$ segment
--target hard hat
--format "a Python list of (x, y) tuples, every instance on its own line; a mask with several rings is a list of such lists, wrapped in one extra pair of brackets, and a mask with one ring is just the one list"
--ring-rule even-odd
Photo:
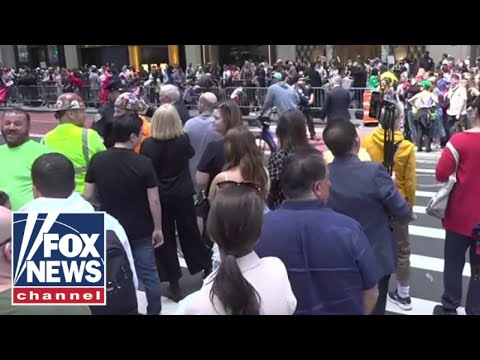
[(145, 101), (138, 97), (134, 94), (127, 92), (120, 94), (115, 102), (114, 106), (122, 109), (136, 112), (139, 114), (145, 114), (148, 109), (148, 106)]
[(65, 93), (61, 95), (60, 95), (57, 100), (55, 106), (55, 111), (74, 110), (76, 110), (85, 109), (86, 107), (82, 97), (75, 93)]

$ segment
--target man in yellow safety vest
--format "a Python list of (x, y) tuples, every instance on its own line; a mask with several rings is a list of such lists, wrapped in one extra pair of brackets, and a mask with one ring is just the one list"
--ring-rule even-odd
[(55, 107), (55, 117), (59, 120), (60, 124), (54, 129), (46, 134), (41, 142), (46, 145), (51, 149), (64, 155), (74, 164), (75, 169), (76, 191), (83, 194), (87, 166), (92, 156), (97, 153), (106, 149), (101, 138), (96, 131), (84, 127), (85, 123), (85, 104), (82, 98), (78, 95), (74, 93), (63, 93), (57, 100)]

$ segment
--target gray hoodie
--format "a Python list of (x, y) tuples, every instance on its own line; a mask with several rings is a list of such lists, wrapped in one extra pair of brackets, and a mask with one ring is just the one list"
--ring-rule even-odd
[(272, 107), (276, 107), (279, 114), (291, 110), (297, 109), (299, 104), (300, 99), (297, 93), (293, 87), (289, 85), (284, 82), (277, 82), (269, 87), (266, 96), (262, 113), (272, 108)]

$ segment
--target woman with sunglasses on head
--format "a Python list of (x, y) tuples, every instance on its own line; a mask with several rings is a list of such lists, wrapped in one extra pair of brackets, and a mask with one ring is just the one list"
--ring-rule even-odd
[(259, 258), (253, 250), (260, 236), (263, 223), (264, 200), (259, 186), (252, 183), (230, 183), (218, 189), (213, 201), (207, 224), (208, 231), (212, 238), (219, 246), (222, 262), (219, 269), (206, 278), (201, 289), (187, 297), (180, 304), (176, 314), (193, 315), (292, 315), (296, 308), (296, 299), (292, 291), (285, 266), (278, 258), (272, 257)]
[(246, 126), (242, 126), (231, 129), (227, 132), (224, 138), (224, 147), (226, 163), (222, 172), (217, 175), (213, 180), (209, 192), (209, 200), (212, 201), (216, 193), (217, 185), (222, 187), (222, 183), (235, 182), (248, 182), (256, 184), (260, 187), (262, 196), (265, 200), (269, 190), (269, 184), (268, 171), (263, 165), (262, 156), (258, 147), (254, 136)]
[[(225, 156), (226, 164), (223, 171), (217, 175), (210, 186), (209, 195), (209, 201), (213, 200), (218, 189), (233, 182), (238, 182), (258, 184), (262, 198), (266, 200), (270, 186), (268, 174), (268, 170), (263, 165), (262, 156), (256, 143), (255, 137), (245, 125), (237, 128), (230, 129), (225, 136), (224, 141)], [(217, 244), (213, 244), (212, 266), (215, 270), (220, 264), (220, 256)], [(265, 203), (265, 212), (270, 211)]]

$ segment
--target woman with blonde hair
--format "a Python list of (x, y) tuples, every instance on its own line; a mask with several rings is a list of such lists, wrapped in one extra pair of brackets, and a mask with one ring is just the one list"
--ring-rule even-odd
[(162, 211), (162, 225), (164, 237), (164, 245), (156, 249), (156, 256), (159, 275), (161, 282), (170, 282), (171, 299), (178, 302), (182, 297), (179, 281), (182, 275), (177, 255), (176, 229), (177, 230), (183, 254), (190, 273), (195, 274), (203, 270), (207, 275), (210, 271), (210, 261), (208, 252), (202, 241), (196, 222), (196, 217), (193, 197), (194, 189), (189, 169), (189, 159), (195, 155), (188, 136), (184, 131), (180, 117), (174, 106), (170, 104), (164, 104), (155, 111), (152, 120), (152, 136), (144, 141), (141, 148), (141, 153), (151, 159), (156, 172)]

